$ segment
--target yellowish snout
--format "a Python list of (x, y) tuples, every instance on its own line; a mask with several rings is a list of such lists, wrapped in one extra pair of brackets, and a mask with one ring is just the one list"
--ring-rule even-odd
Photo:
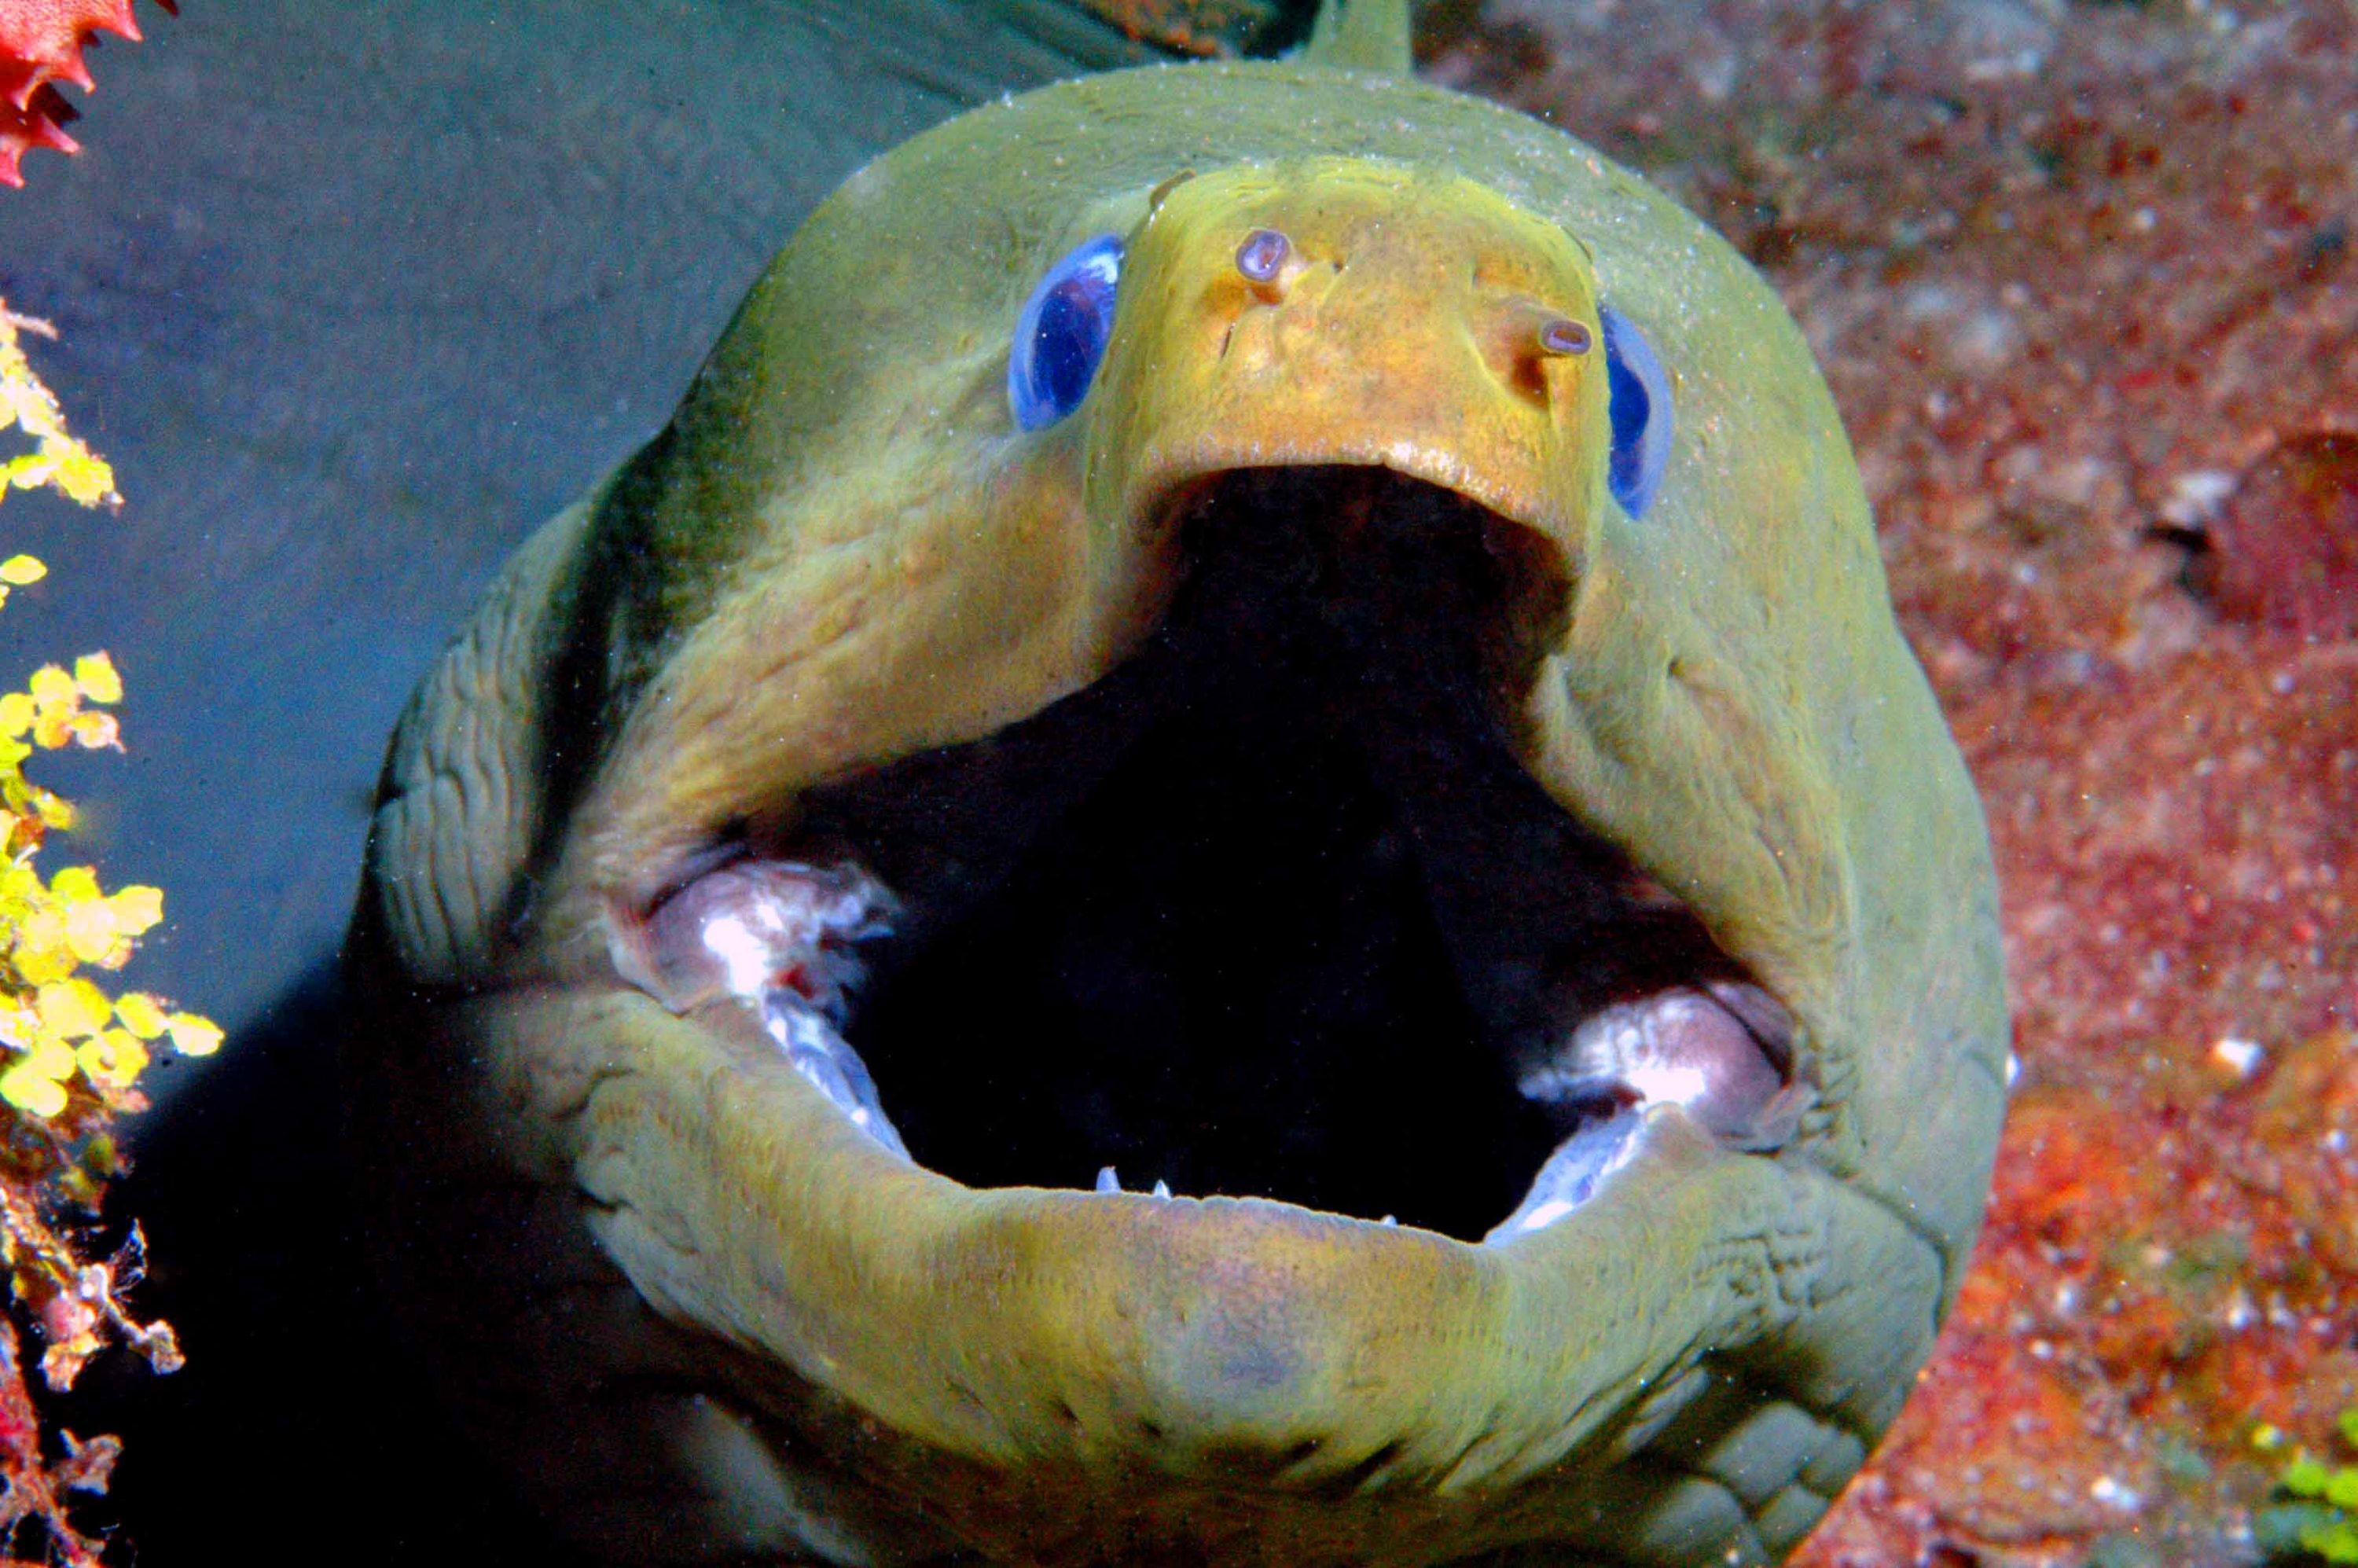
[(1304, 464), (1375, 464), (1446, 487), (1549, 535), (1574, 556), (1601, 492), (1609, 433), (1595, 274), (1574, 237), (1472, 181), (1350, 158), (1235, 168), (1181, 181), (1167, 191), (1133, 238), (1088, 434), (1090, 513), (1100, 519), (1141, 517), (1185, 481), (1224, 470)]

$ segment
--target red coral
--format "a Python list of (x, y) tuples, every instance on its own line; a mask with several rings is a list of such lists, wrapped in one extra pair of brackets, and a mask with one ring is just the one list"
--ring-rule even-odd
[[(93, 85), (82, 51), (102, 28), (135, 41), (141, 38), (133, 12), (133, 0), (0, 0), (0, 183), (21, 187), (20, 159), (27, 150), (45, 146), (70, 154), (78, 146), (62, 127), (75, 114), (53, 84), (66, 81), (88, 92)], [(157, 0), (168, 12), (177, 14), (176, 0)]]
[(62, 1433), (63, 1455), (52, 1461), (44, 1452), (41, 1424), (18, 1366), (16, 1336), (13, 1325), (0, 1318), (0, 1467), (5, 1467), (5, 1489), (0, 1491), (0, 1541), (8, 1542), (0, 1568), (37, 1568), (36, 1563), (15, 1554), (14, 1535), (20, 1521), (36, 1519), (47, 1529), (48, 1559), (67, 1568), (101, 1568), (103, 1544), (77, 1530), (67, 1519), (65, 1492), (105, 1493), (121, 1444), (110, 1435), (84, 1442)]

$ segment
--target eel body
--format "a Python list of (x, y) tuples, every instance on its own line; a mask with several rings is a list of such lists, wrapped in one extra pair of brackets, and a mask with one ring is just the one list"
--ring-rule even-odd
[(1690, 214), (1556, 130), (1379, 69), (1385, 29), (1345, 17), (1303, 62), (1154, 67), (1061, 84), (968, 113), (866, 168), (814, 214), (750, 295), (665, 432), (525, 546), (416, 696), (390, 750), (352, 939), (352, 1116), (384, 1270), (466, 1416), (582, 1548), (625, 1562), (1723, 1564), (1780, 1560), (1862, 1462), (1926, 1357), (1977, 1227), (2001, 1114), (2007, 1042), (1990, 863), (1977, 801), (1892, 615), (1855, 465), (1804, 342), (1765, 284)]

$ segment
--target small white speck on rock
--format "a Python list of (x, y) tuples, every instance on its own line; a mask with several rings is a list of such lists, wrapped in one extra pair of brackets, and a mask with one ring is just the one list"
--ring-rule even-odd
[(2237, 486), (2237, 476), (2226, 470), (2205, 469), (2182, 473), (2174, 480), (2159, 508), (2165, 521), (2182, 527), (2200, 525), (2216, 516), (2221, 506)]
[(2101, 1476), (2089, 1485), (2089, 1496), (2100, 1504), (2125, 1512), (2135, 1512), (2142, 1507), (2143, 1498), (2137, 1491), (2122, 1484), (2110, 1476)]
[(2265, 1048), (2255, 1041), (2231, 1035), (2222, 1037), (2212, 1045), (2210, 1054), (2213, 1061), (2240, 1079), (2248, 1079), (2256, 1072), (2266, 1054)]

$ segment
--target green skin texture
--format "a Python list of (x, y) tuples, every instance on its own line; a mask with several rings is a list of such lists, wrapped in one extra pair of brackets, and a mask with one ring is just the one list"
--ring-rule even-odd
[[(750, 297), (665, 435), (528, 544), (417, 695), (393, 743), (351, 948), (362, 1016), (351, 1048), (353, 1120), (383, 1267), (462, 1409), (577, 1541), (615, 1561), (1759, 1563), (1791, 1551), (1895, 1415), (1953, 1296), (1981, 1216), (2004, 1103), (2007, 1030), (1987, 838), (1970, 782), (1892, 615), (1861, 484), (1831, 401), (1797, 330), (1762, 280), (1690, 214), (1555, 130), (1440, 89), (1319, 66), (1203, 64), (1099, 76), (983, 109), (919, 137), (855, 178), (813, 216)], [(1466, 492), (1536, 535), (1567, 596), (1517, 705), (1515, 745), (1551, 795), (1680, 896), (1801, 1022), (1797, 1076), (1815, 1095), (1798, 1134), (1771, 1155), (1725, 1151), (1671, 1106), (1650, 1108), (1638, 1155), (1569, 1218), (1486, 1248), (1260, 1201), (969, 1190), (882, 1152), (801, 1079), (734, 1004), (651, 994), (630, 921), (732, 818), (790, 825), (798, 791), (894, 757), (985, 736), (1101, 677), (1134, 646), (1170, 591), (1170, 498), (1223, 468), (1376, 462)], [(1541, 392), (1510, 386), (1529, 309), (1595, 322), (1599, 297), (1641, 324), (1675, 379), (1678, 442), (1656, 504), (1634, 521), (1606, 495), (1602, 355), (1541, 366)], [(1081, 238), (1110, 230), (1130, 238), (1114, 338), (1083, 409), (1050, 430), (1019, 435), (1004, 406), (1005, 345), (1031, 283)], [(1261, 222), (1350, 258), (1236, 332), (1259, 382), (1206, 369), (1209, 328), (1252, 316), (1226, 258)]]

